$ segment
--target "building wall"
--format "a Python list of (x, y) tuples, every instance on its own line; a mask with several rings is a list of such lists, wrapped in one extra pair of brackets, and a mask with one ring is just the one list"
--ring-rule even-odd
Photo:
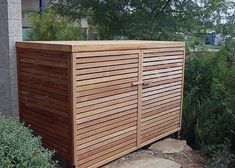
[(16, 63), (16, 51), (15, 42), (22, 40), (22, 25), (21, 4), (21, 0), (0, 0), (0, 112), (12, 116), (18, 116), (18, 91)]
[(28, 32), (30, 28), (29, 18), (28, 16), (30, 12), (39, 12), (40, 10), (44, 10), (46, 7), (49, 1), (50, 0), (21, 0), (22, 2), (22, 14), (23, 12), (22, 21), (23, 37), (24, 40), (27, 40), (28, 38)]
[(23, 13), (22, 20), (22, 24), (23, 28), (26, 28), (30, 27), (28, 17), (26, 13), (27, 11), (30, 12), (36, 12), (34, 11), (38, 12), (40, 9), (40, 1), (38, 0), (22, 0), (22, 9)]

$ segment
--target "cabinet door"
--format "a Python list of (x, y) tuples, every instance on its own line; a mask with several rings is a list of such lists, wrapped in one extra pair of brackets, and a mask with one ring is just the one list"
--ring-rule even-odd
[(137, 103), (138, 99), (137, 90), (138, 86), (133, 86), (133, 82), (138, 81), (138, 67), (139, 51), (128, 50), (130, 51), (114, 51), (96, 52), (76, 53), (72, 56), (76, 57), (76, 105), (77, 111), (76, 115), (77, 123), (77, 159), (77, 163), (78, 167), (88, 167), (92, 165), (95, 167), (105, 162), (110, 161), (124, 153), (131, 150), (137, 146), (136, 138), (137, 136)]
[(146, 50), (143, 51), (143, 74), (142, 97), (141, 130), (141, 144), (143, 145), (151, 142), (173, 133), (180, 129), (181, 115), (182, 86), (183, 82), (183, 74), (184, 54), (184, 50), (181, 46), (181, 48), (166, 48)]

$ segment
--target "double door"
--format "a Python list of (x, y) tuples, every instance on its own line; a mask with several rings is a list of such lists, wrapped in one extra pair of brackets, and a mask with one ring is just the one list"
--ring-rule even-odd
[(77, 164), (81, 167), (97, 166), (112, 160), (163, 137), (180, 130), (182, 90), (183, 80), (184, 54), (184, 48), (179, 47), (173, 48), (166, 48), (139, 50), (109, 51), (99, 52), (79, 53), (73, 54), (76, 58), (76, 95), (77, 109), (76, 113), (77, 125), (76, 129), (77, 137)]

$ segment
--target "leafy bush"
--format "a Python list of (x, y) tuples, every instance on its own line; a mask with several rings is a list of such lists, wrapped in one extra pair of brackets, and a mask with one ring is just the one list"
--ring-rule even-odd
[(49, 168), (56, 167), (56, 163), (50, 159), (53, 155), (53, 152), (51, 152), (41, 146), (41, 142), (39, 137), (36, 137), (32, 135), (32, 131), (21, 123), (15, 119), (6, 117), (1, 114), (0, 115), (0, 167), (5, 168), (41, 168)]
[(229, 55), (227, 50), (222, 50), (217, 53), (197, 53), (191, 57), (187, 58), (185, 72), (185, 87), (184, 102), (183, 115), (182, 136), (187, 139), (192, 146), (196, 148), (203, 149), (210, 156), (209, 148), (212, 146), (220, 145), (227, 139), (231, 142), (234, 135), (235, 121), (234, 95), (235, 87), (235, 67), (233, 63), (228, 60)]
[(43, 40), (47, 41), (56, 40), (78, 40), (82, 38), (82, 36), (81, 29), (76, 25), (68, 19), (66, 17), (62, 17), (51, 10), (48, 10), (48, 11), (40, 13), (30, 13), (29, 16), (30, 23), (31, 27), (29, 33), (29, 39), (27, 40)]
[(203, 38), (195, 36), (188, 36), (186, 42), (186, 51), (189, 52), (191, 51), (189, 50), (195, 51), (196, 49), (196, 47), (201, 48), (204, 44)]
[(235, 39), (227, 38), (229, 39), (226, 39), (224, 50), (228, 53), (228, 61), (231, 62), (235, 62)]
[(229, 163), (233, 161), (235, 159), (235, 155), (230, 152), (230, 144), (229, 142), (225, 142), (224, 144), (219, 145), (210, 147), (210, 152), (212, 157), (208, 160), (208, 168), (228, 168)]

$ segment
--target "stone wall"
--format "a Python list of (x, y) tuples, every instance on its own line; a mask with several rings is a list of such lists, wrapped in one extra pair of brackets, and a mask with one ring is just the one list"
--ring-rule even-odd
[(22, 27), (21, 0), (0, 0), (0, 112), (1, 112), (7, 115), (14, 116), (18, 116), (18, 94), (17, 83), (16, 62), (16, 53), (15, 42), (22, 40)]

